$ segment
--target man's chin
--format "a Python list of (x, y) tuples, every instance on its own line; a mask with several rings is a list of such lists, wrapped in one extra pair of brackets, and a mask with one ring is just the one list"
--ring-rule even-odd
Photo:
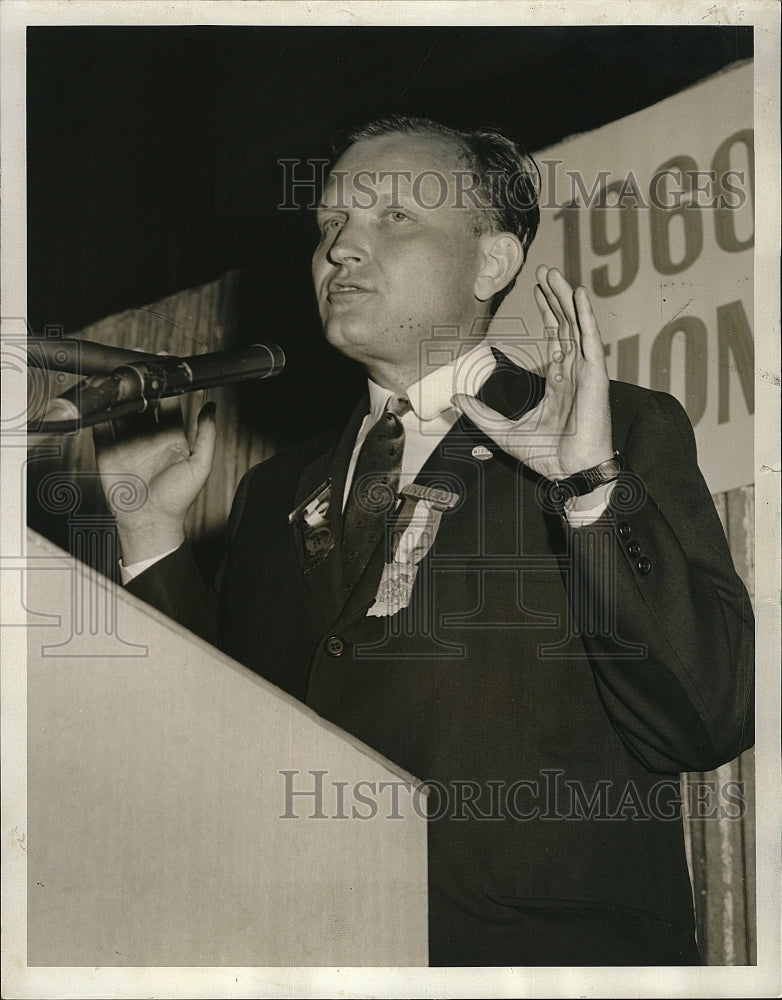
[(373, 333), (367, 325), (341, 322), (327, 322), (324, 326), (324, 332), (327, 342), (334, 348), (347, 356), (360, 361), (366, 356), (367, 349), (376, 339), (378, 335)]

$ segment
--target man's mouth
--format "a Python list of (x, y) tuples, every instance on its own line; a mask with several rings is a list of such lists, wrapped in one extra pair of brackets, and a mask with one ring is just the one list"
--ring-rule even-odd
[(363, 285), (349, 282), (333, 282), (329, 285), (327, 298), (331, 301), (344, 297), (348, 297), (352, 295), (369, 293), (372, 290)]

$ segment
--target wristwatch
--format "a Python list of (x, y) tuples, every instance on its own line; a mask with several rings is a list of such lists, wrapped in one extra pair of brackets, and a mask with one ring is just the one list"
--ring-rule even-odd
[(590, 493), (599, 486), (610, 482), (618, 478), (623, 469), (623, 459), (619, 451), (615, 450), (611, 458), (593, 467), (574, 474), (564, 479), (556, 480), (556, 488), (562, 498), (580, 496)]

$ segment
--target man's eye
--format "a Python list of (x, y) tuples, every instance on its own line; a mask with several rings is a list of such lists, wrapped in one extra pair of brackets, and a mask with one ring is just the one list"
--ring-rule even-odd
[(396, 222), (408, 221), (410, 217), (403, 211), (396, 210), (389, 213), (392, 220)]
[(321, 230), (324, 234), (331, 231), (335, 231), (342, 227), (344, 220), (335, 217), (322, 221), (320, 226)]

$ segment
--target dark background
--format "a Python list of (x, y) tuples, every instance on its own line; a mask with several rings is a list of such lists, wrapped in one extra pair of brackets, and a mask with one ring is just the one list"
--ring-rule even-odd
[(280, 157), (327, 157), (331, 133), (358, 118), (388, 111), (431, 116), (458, 126), (499, 126), (533, 151), (645, 107), (752, 53), (752, 28), (678, 27), (445, 28), (199, 27), (34, 27), (28, 29), (28, 318), (36, 333), (53, 324), (70, 333), (104, 317), (215, 279), (232, 268), (251, 272), (253, 329), (248, 338), (285, 340), (303, 330), (316, 337), (318, 325), (308, 268), (316, 230), (310, 211), (278, 211), (283, 196)]

